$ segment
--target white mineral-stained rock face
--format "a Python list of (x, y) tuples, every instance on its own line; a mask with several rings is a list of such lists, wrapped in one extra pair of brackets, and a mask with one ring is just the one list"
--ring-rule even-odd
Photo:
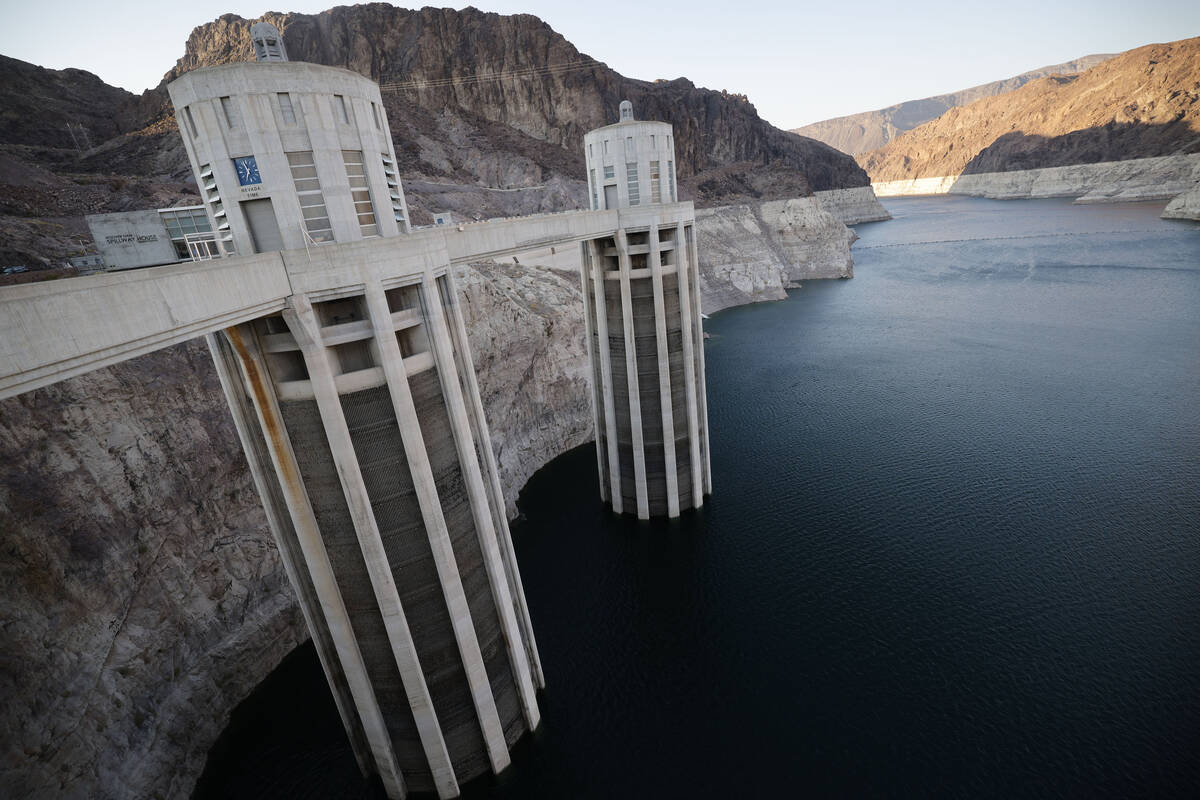
[(458, 270), (456, 275), (480, 389), (510, 517), (516, 515), (515, 499), (528, 477), (559, 454), (591, 440), (593, 434), (582, 296), (579, 272), (488, 261)]
[(1161, 216), (1166, 218), (1200, 220), (1200, 180), (1191, 189), (1178, 195), (1168, 203)]
[(308, 635), (264, 517), (204, 343), (191, 342), (0, 402), (0, 535), (4, 622), (0, 629), (0, 697), (0, 796), (16, 798), (187, 797), (229, 713), (280, 660)]
[(798, 286), (801, 280), (852, 277), (853, 263), (849, 248), (857, 235), (833, 216), (816, 196), (780, 201), (696, 210), (696, 224), (700, 261), (700, 279), (702, 308), (706, 314), (736, 305), (780, 299), (786, 296), (786, 289)]
[(749, 206), (725, 206), (709, 209), (701, 209), (696, 211), (696, 225), (702, 310), (708, 314), (733, 306), (786, 298), (784, 268), (780, 253), (774, 248), (760, 221)]
[(837, 189), (813, 193), (824, 208), (840, 222), (846, 225), (880, 221), (891, 219), (891, 215), (879, 202), (874, 191), (870, 186), (845, 189)]
[[(5, 605), (0, 645), (0, 798), (185, 798), (190, 796), (210, 750), (235, 708), (308, 634), (277, 552), (206, 348), (198, 339), (0, 402), (0, 600)], [(526, 478), (553, 458), (593, 437), (579, 272), (562, 250), (545, 256), (560, 267), (478, 263), (455, 273), (510, 516)], [(697, 212), (704, 310), (785, 296), (784, 287), (801, 278), (847, 274), (851, 232), (811, 197), (794, 200)]]
[(931, 195), (948, 193), (999, 199), (1014, 199), (1076, 197), (1079, 203), (1120, 202), (1171, 198), (1190, 189), (1200, 178), (1200, 154), (1192, 154), (1016, 171), (968, 174), (877, 183), (872, 185), (877, 196)]
[(758, 212), (768, 233), (782, 251), (784, 268), (788, 286), (798, 285), (801, 280), (831, 278), (847, 278), (853, 276), (853, 262), (849, 246), (858, 236), (828, 212), (817, 197), (765, 202), (759, 206)]

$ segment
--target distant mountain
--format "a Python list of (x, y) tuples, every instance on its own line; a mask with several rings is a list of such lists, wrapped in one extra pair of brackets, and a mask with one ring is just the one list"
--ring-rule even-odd
[(986, 172), (998, 172), (1200, 152), (1200, 37), (1163, 44), (1154, 44), (1128, 51), (1074, 76), (1051, 76), (1035, 80), (1011, 93), (982, 99), (950, 111), (900, 136), (887, 145), (858, 158), (874, 182)]
[(841, 151), (855, 156), (883, 146), (899, 135), (941, 115), (951, 108), (966, 105), (977, 100), (1013, 91), (1031, 81), (1055, 74), (1076, 74), (1113, 57), (1113, 54), (1094, 54), (1060, 64), (1039, 68), (1004, 80), (996, 81), (947, 94), (903, 102), (883, 109), (855, 114), (817, 122), (791, 130), (796, 134), (807, 136), (830, 145)]

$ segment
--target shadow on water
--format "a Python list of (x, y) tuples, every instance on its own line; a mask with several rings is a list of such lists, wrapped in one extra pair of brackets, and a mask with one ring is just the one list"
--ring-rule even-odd
[(266, 798), (384, 800), (383, 787), (363, 781), (311, 640), (295, 649), (234, 711), (229, 724), (209, 753), (207, 764), (193, 795), (196, 800), (259, 800)]

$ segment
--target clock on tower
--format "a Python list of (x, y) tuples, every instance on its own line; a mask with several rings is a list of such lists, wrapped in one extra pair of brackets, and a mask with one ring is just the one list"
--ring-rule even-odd
[(254, 185), (261, 184), (261, 177), (257, 165), (256, 160), (254, 156), (248, 156), (233, 159), (240, 186)]

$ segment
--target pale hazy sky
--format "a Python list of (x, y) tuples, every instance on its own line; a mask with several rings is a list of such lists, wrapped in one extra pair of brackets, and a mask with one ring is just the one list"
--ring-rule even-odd
[[(747, 94), (765, 119), (784, 128), (964, 88), (1091, 53), (1118, 52), (1145, 44), (1200, 36), (1200, 0), (1008, 0), (988, 3), (960, 0), (782, 2), (714, 0), (612, 0), (606, 3), (567, 0), (476, 0), (475, 6), (492, 12), (537, 14), (585, 53), (630, 77), (644, 79), (687, 77), (700, 86)], [(137, 92), (157, 84), (183, 52), (192, 28), (230, 12), (252, 20), (268, 10), (314, 13), (333, 5), (329, 0), (279, 0), (268, 5), (237, 0), (94, 0), (0, 0), (0, 53), (50, 68), (78, 67), (95, 73), (107, 82)], [(616, 13), (596, 13), (603, 6)]]

